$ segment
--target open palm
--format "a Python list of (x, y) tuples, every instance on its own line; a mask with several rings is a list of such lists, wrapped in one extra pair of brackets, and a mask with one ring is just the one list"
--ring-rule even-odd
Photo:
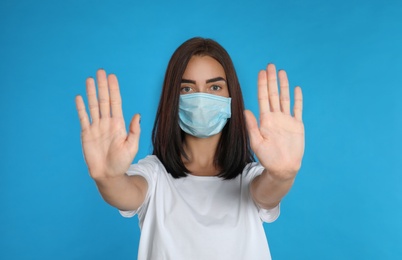
[(290, 108), (290, 104), (289, 85), (286, 72), (282, 70), (278, 72), (280, 91), (278, 89), (278, 83), (275, 65), (268, 64), (266, 71), (260, 71), (258, 77), (258, 96), (260, 115), (260, 123), (259, 127), (255, 117), (251, 111), (245, 111), (246, 120), (250, 141), (251, 147), (260, 162), (270, 173), (283, 180), (294, 178), (301, 165), (304, 149), (304, 126), (302, 120), (302, 93), (300, 87), (295, 87), (293, 115), (291, 115)]
[(88, 100), (88, 104), (91, 120), (86, 112), (85, 105), (81, 96), (77, 96), (76, 100), (76, 104), (82, 130), (81, 134), (83, 151), (91, 176), (94, 179), (111, 177), (124, 174), (133, 160), (138, 150), (138, 145), (140, 133), (139, 119), (139, 115), (135, 116), (130, 125), (130, 131), (127, 133), (123, 116), (122, 109), (121, 99), (118, 82), (116, 76), (112, 74), (107, 77), (104, 70), (97, 71), (98, 91), (97, 97), (94, 79), (88, 78), (86, 82)]

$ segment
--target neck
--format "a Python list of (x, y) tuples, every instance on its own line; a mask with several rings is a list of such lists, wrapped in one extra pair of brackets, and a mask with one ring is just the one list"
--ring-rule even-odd
[(202, 176), (216, 176), (220, 171), (219, 166), (214, 164), (214, 159), (218, 144), (220, 139), (221, 133), (207, 138), (198, 138), (190, 135), (186, 135), (184, 145), (184, 151), (186, 152), (188, 159), (182, 158), (183, 162), (186, 167), (193, 175)]

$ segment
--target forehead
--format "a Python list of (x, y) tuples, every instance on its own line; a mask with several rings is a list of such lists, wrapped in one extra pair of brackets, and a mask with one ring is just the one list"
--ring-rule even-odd
[(192, 56), (189, 62), (183, 75), (183, 78), (188, 79), (205, 81), (205, 80), (218, 77), (222, 77), (226, 79), (226, 75), (223, 67), (218, 61), (213, 58), (209, 56)]

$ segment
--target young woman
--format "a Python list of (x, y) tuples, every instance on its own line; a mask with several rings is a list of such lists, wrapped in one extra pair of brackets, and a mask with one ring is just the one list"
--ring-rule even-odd
[[(304, 149), (304, 127), (302, 121), (302, 93), (299, 87), (295, 87), (293, 116), (290, 110), (289, 87), (287, 76), (284, 70), (278, 72), (280, 92), (278, 88), (276, 67), (272, 64), (258, 74), (258, 98), (260, 113), (260, 125), (251, 111), (245, 111), (240, 86), (231, 60), (227, 52), (216, 41), (200, 38), (193, 38), (182, 44), (174, 53), (168, 65), (152, 136), (154, 152), (134, 165), (130, 165), (137, 153), (140, 133), (140, 115), (134, 115), (127, 134), (122, 112), (119, 86), (115, 74), (107, 76), (104, 70), (97, 71), (98, 94), (96, 90), (94, 79), (88, 78), (86, 82), (90, 119), (81, 96), (77, 96), (76, 103), (82, 129), (82, 144), (85, 158), (89, 171), (105, 201), (119, 209), (122, 215), (129, 217), (137, 214), (140, 220), (141, 234), (138, 259), (270, 259), (270, 253), (262, 222), (273, 222), (279, 216), (279, 203), (291, 187), (301, 165)], [(254, 162), (252, 150), (258, 159), (259, 163)]]

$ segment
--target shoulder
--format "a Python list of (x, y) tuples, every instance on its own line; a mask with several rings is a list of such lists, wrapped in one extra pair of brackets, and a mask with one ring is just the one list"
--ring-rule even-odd
[[(250, 189), (250, 185), (254, 178), (262, 174), (264, 168), (261, 164), (257, 162), (252, 162), (254, 163), (249, 163), (244, 169), (242, 173), (242, 178), (246, 180), (246, 184), (249, 189)], [(273, 222), (279, 217), (280, 213), (280, 205), (278, 204), (275, 208), (267, 210), (260, 207), (258, 205), (254, 200), (250, 194), (250, 198), (254, 203), (252, 204), (254, 204), (258, 211), (259, 218), (264, 222), (269, 223)]]
[(264, 168), (259, 162), (251, 162), (253, 163), (248, 163), (243, 170), (242, 174), (242, 178), (250, 182), (256, 177), (260, 175), (263, 172)]
[(155, 191), (156, 184), (161, 176), (165, 176), (166, 171), (163, 165), (156, 156), (150, 155), (140, 160), (136, 164), (132, 164), (127, 171), (126, 174), (130, 176), (140, 176), (144, 178), (147, 182), (148, 186), (146, 195), (143, 203), (137, 210), (133, 211), (119, 211), (125, 217), (131, 217), (138, 213), (139, 217), (142, 222), (144, 212), (146, 211), (150, 198)]
[(151, 174), (151, 175), (157, 172), (158, 171), (164, 170), (164, 168), (162, 164), (159, 160), (155, 155), (150, 155), (138, 161), (138, 163), (130, 165), (129, 169), (127, 171), (127, 175), (136, 175)]
[(144, 177), (148, 183), (148, 187), (152, 189), (154, 185), (157, 181), (160, 176), (165, 176), (166, 170), (165, 168), (158, 158), (154, 155), (150, 155), (140, 160), (135, 164), (130, 165), (129, 169), (127, 170), (126, 174), (130, 176), (138, 175)]

